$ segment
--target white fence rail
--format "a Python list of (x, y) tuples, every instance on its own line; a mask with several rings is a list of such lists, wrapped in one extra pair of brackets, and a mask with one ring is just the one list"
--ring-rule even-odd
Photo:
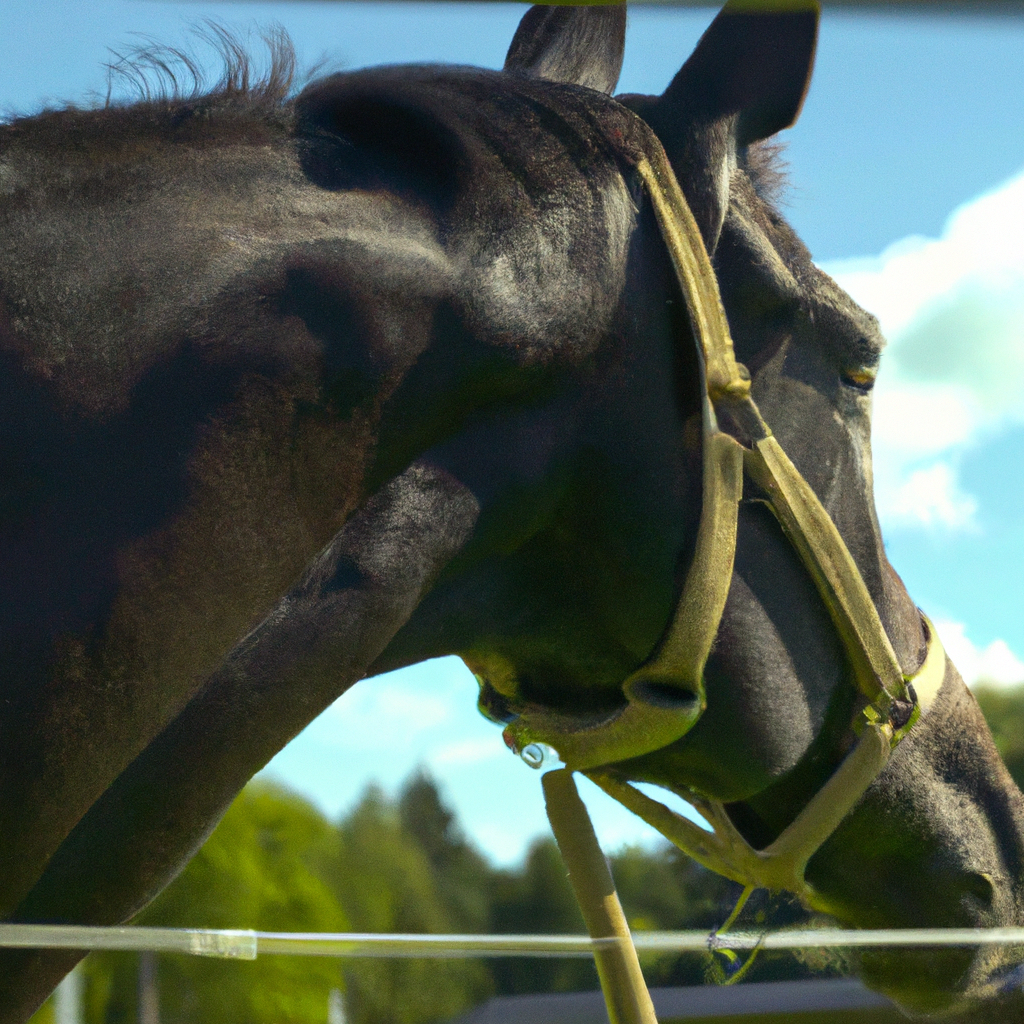
[[(436, 958), (592, 956), (595, 948), (616, 943), (616, 939), (595, 939), (578, 935), (450, 935), (346, 933), (284, 933), (237, 930), (178, 929), (142, 927), (98, 927), (63, 925), (0, 924), (0, 947), (170, 952), (253, 961), (260, 953), (303, 956)], [(639, 953), (672, 953), (718, 949), (738, 950), (879, 947), (928, 947), (998, 945), (1024, 945), (1024, 927), (987, 929), (787, 930), (767, 933), (733, 932), (722, 934), (691, 931), (634, 933), (633, 941)]]

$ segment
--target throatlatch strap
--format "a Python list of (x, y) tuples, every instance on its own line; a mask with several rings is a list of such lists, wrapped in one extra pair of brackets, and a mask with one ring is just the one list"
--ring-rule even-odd
[(504, 730), (506, 739), (516, 750), (536, 741), (552, 746), (570, 769), (583, 770), (640, 756), (674, 743), (689, 731), (705, 709), (703, 670), (718, 630), (732, 578), (737, 536), (738, 506), (742, 496), (744, 448), (736, 440), (718, 429), (713, 403), (720, 400), (749, 401), (750, 380), (744, 368), (737, 363), (714, 272), (697, 225), (659, 142), (651, 133), (650, 158), (641, 161), (637, 169), (649, 193), (682, 290), (697, 345), (702, 378), (703, 460), (702, 511), (694, 555), (673, 617), (653, 655), (622, 684), (627, 703), (616, 716), (589, 729), (538, 708), (527, 709)]
[(744, 449), (734, 438), (721, 432), (712, 432), (704, 437), (703, 508), (694, 556), (672, 620), (655, 654), (623, 682), (623, 689), (627, 699), (646, 698), (649, 702), (657, 692), (665, 695), (689, 689), (696, 704), (694, 722), (706, 705), (703, 678), (704, 667), (718, 630), (732, 578), (737, 539), (738, 507), (742, 496)]
[(584, 770), (636, 757), (669, 745), (687, 733), (706, 708), (702, 673), (721, 619), (732, 578), (737, 536), (738, 509), (743, 487), (744, 448), (729, 435), (716, 431), (704, 435), (703, 508), (694, 556), (672, 621), (654, 655), (623, 682), (626, 705), (613, 719), (588, 729), (567, 730), (565, 720), (556, 715), (535, 712), (523, 715), (507, 727), (504, 735), (520, 749), (535, 741), (553, 746), (568, 768)]
[(697, 224), (661, 145), (656, 139), (636, 168), (650, 198), (683, 295), (697, 347), (702, 380), (703, 460), (702, 512), (694, 555), (673, 617), (654, 654), (622, 684), (627, 700), (669, 698), (674, 694), (691, 691), (696, 710), (687, 732), (706, 707), (703, 678), (704, 668), (719, 627), (732, 578), (737, 538), (738, 509), (743, 487), (743, 447), (733, 438), (718, 429), (714, 403), (722, 399), (744, 400), (749, 397), (749, 376), (736, 359), (714, 272)]

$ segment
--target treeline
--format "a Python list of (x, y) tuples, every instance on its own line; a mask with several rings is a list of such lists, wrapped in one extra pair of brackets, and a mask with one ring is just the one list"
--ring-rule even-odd
[[(557, 849), (551, 839), (537, 840), (518, 869), (496, 868), (471, 845), (429, 776), (413, 776), (394, 801), (372, 787), (349, 815), (335, 826), (304, 800), (278, 787), (258, 783), (248, 786), (180, 877), (134, 923), (176, 927), (249, 928), (266, 931), (340, 931), (430, 933), (582, 933), (584, 929)], [(160, 954), (157, 965), (161, 1024), (325, 1024), (330, 990), (343, 991), (346, 1024), (424, 1024), (448, 1019), (493, 995), (597, 988), (597, 977), (589, 959), (333, 959), (265, 955), (250, 963)], [(626, 848), (611, 859), (625, 911), (633, 929), (713, 928), (724, 920), (738, 895), (738, 888), (669, 849)], [(138, 956), (131, 954), (92, 954), (83, 966), (86, 1024), (136, 1024)], [(694, 984), (729, 964), (715, 964), (707, 954), (658, 958), (644, 965), (651, 984)], [(789, 958), (765, 956), (755, 967), (755, 977), (791, 977), (806, 970)], [(752, 912), (750, 922), (769, 914), (777, 927), (799, 913), (789, 904)], [(50, 1006), (40, 1013), (40, 1024), (52, 1014)]]

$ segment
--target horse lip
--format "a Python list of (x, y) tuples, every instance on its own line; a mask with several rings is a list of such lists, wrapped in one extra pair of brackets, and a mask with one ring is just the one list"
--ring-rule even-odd
[(526, 724), (532, 721), (542, 720), (550, 726), (557, 726), (559, 731), (572, 735), (609, 727), (622, 715), (628, 706), (626, 701), (611, 709), (588, 714), (574, 713), (554, 709), (538, 704), (528, 704), (518, 709), (514, 718), (507, 724), (506, 733), (518, 723)]
[(518, 756), (526, 746), (533, 742), (542, 742), (554, 745), (550, 738), (523, 736), (519, 735), (521, 729), (530, 729), (530, 722), (542, 718), (549, 727), (556, 723), (558, 727), (558, 734), (565, 737), (576, 736), (612, 726), (616, 719), (619, 718), (628, 705), (624, 704), (601, 716), (579, 716), (551, 710), (539, 705), (530, 705), (518, 712), (502, 731), (502, 739), (511, 752)]

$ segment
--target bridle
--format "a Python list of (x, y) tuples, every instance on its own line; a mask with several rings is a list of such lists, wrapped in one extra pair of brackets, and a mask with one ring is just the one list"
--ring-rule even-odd
[[(647, 143), (636, 170), (649, 196), (689, 312), (701, 370), (703, 441), (703, 502), (694, 556), (670, 624), (649, 660), (623, 682), (626, 705), (612, 718), (590, 728), (569, 728), (565, 717), (528, 708), (505, 729), (506, 742), (516, 751), (536, 742), (553, 746), (568, 769), (580, 771), (702, 865), (749, 888), (787, 889), (813, 908), (828, 909), (805, 879), (806, 864), (858, 802), (886, 765), (893, 750), (934, 702), (945, 676), (946, 656), (932, 624), (922, 615), (928, 645), (924, 662), (912, 675), (904, 675), (856, 563), (827, 512), (773, 435), (751, 397), (750, 375), (736, 359), (715, 275), (702, 236), (659, 139), (649, 127), (637, 119)], [(702, 675), (724, 611), (735, 559), (738, 515), (745, 474), (757, 485), (814, 582), (843, 643), (856, 686), (866, 703), (851, 723), (857, 740), (838, 768), (776, 840), (762, 850), (754, 849), (736, 828), (722, 804), (689, 791), (681, 793), (715, 830), (710, 833), (623, 781), (608, 766), (658, 750), (683, 737), (707, 707)], [(656, 701), (668, 691), (680, 699)], [(721, 428), (724, 421), (744, 440)]]

